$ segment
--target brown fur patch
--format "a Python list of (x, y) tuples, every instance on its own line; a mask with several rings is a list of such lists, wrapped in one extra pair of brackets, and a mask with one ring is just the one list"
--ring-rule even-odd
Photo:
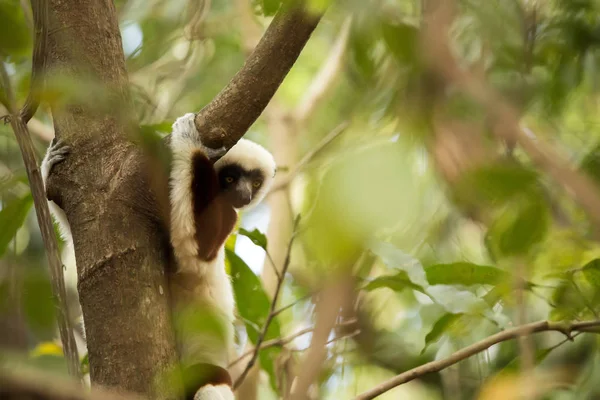
[(192, 158), (193, 177), (192, 182), (193, 208), (195, 223), (195, 238), (198, 245), (198, 258), (207, 261), (213, 260), (217, 255), (219, 250), (233, 229), (237, 220), (237, 213), (231, 205), (220, 192), (220, 188), (217, 175), (212, 162), (201, 152), (196, 152)]

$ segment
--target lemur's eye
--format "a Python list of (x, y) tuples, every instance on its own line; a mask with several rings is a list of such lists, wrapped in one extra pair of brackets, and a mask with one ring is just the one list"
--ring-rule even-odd
[(257, 188), (261, 186), (262, 182), (260, 181), (254, 181), (253, 183), (253, 187)]
[(234, 178), (230, 176), (227, 176), (225, 179), (226, 182), (228, 183), (232, 183), (234, 180)]

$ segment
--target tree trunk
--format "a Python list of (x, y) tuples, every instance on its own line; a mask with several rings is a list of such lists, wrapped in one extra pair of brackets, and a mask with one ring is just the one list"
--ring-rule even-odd
[(129, 120), (134, 114), (130, 100), (121, 40), (114, 4), (109, 0), (50, 0), (50, 22), (47, 65), (50, 76), (57, 74), (68, 77), (70, 84), (77, 83), (77, 96), (68, 98), (65, 104), (52, 104), (52, 111), (57, 138), (69, 144), (71, 152), (66, 161), (56, 166), (48, 183), (48, 196), (65, 210), (72, 229), (78, 273), (78, 287), (87, 337), (92, 385), (111, 386), (161, 399), (175, 397), (154, 383), (157, 377), (175, 362), (176, 358), (168, 305), (164, 266), (166, 242), (158, 226), (156, 200), (149, 192), (140, 150), (127, 140)]

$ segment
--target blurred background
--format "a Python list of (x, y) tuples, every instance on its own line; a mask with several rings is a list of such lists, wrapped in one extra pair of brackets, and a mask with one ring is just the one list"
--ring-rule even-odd
[[(276, 316), (265, 339), (290, 338), (260, 352), (259, 362), (241, 387), (248, 398), (276, 399), (289, 389), (289, 375), (298, 365), (310, 343), (315, 307), (313, 294), (344, 273), (354, 276), (353, 306), (358, 319), (339, 323), (330, 336), (322, 371), (310, 393), (314, 399), (348, 399), (410, 368), (438, 359), (501, 330), (537, 320), (591, 320), (600, 319), (600, 249), (594, 217), (596, 184), (600, 179), (600, 0), (458, 0), (448, 12), (429, 11), (434, 0), (311, 0), (311, 8), (328, 11), (267, 109), (246, 135), (272, 151), (278, 163), (277, 182), (263, 204), (242, 216), (240, 230), (228, 240), (228, 263), (238, 301), (240, 352), (252, 349), (265, 318), (290, 246), (289, 266), (278, 303), (285, 309)], [(115, 0), (138, 123), (144, 130), (166, 134), (177, 116), (200, 110), (227, 84), (259, 40), (279, 6), (280, 0)], [(46, 260), (20, 151), (9, 125), (0, 124), (0, 362), (36, 366), (47, 372), (67, 375), (58, 335)], [(381, 395), (381, 399), (484, 399), (515, 398), (524, 369), (535, 370), (528, 379), (544, 399), (588, 399), (600, 397), (600, 359), (598, 336), (587, 332), (570, 341), (558, 332), (536, 334), (526, 345), (509, 340), (439, 372), (430, 374)], [(22, 104), (29, 90), (32, 44), (32, 19), (28, 1), (0, 0), (0, 55), (18, 104)], [(66, 93), (95, 96), (87, 84), (67, 79), (49, 85), (43, 103), (29, 127), (40, 161), (53, 134), (49, 105)], [(62, 247), (73, 318), (80, 314), (76, 292), (77, 277), (72, 252)], [(583, 177), (587, 193), (571, 186), (572, 176)], [(293, 245), (289, 245), (298, 214), (302, 215)], [(78, 330), (80, 353), (85, 368), (85, 345)]]

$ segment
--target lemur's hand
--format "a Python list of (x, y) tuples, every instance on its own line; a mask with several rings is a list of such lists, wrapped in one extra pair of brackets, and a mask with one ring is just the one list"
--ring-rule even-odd
[(41, 168), (41, 172), (42, 178), (45, 184), (53, 167), (58, 164), (65, 160), (71, 151), (70, 147), (66, 145), (64, 141), (54, 138), (51, 143), (42, 162)]
[(195, 114), (191, 113), (187, 113), (176, 120), (173, 125), (173, 135), (190, 140), (194, 145), (196, 147), (201, 149), (210, 161), (214, 162), (221, 158), (227, 151), (226, 147), (215, 149), (204, 146), (201, 142), (199, 133), (197, 130), (194, 122)]

